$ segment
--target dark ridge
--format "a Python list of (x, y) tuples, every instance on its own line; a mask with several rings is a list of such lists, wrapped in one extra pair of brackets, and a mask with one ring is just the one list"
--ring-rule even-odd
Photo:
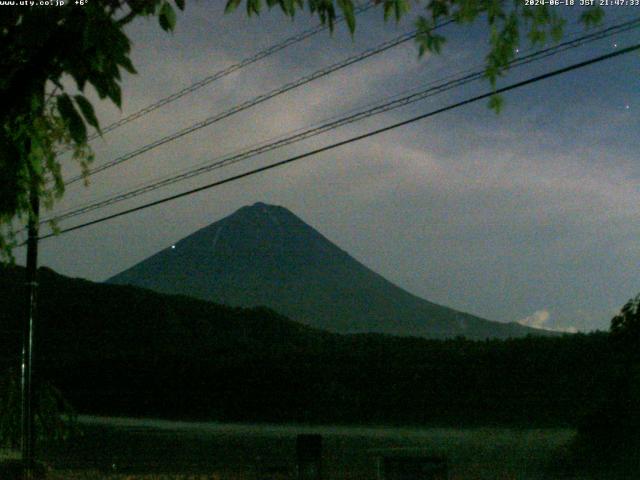
[[(40, 271), (39, 307), (36, 328), (34, 369), (37, 379), (48, 379), (65, 394), (80, 413), (202, 420), (366, 424), (476, 425), (497, 424), (522, 425), (571, 425), (600, 398), (605, 398), (616, 356), (607, 334), (472, 341), (462, 339), (438, 340), (367, 333), (342, 336), (299, 324), (267, 308), (248, 309), (219, 305), (181, 295), (167, 295), (136, 287), (100, 284), (62, 276), (44, 267)], [(0, 268), (0, 368), (5, 369), (19, 365), (21, 326), (25, 310), (24, 268)]]
[(494, 322), (427, 301), (405, 291), (363, 265), (284, 207), (259, 203), (241, 208), (231, 215), (189, 235), (171, 247), (163, 250), (109, 279), (107, 283), (138, 286), (169, 294), (178, 293), (223, 304), (246, 307), (266, 306), (307, 325), (339, 333), (373, 332), (430, 338), (449, 338), (459, 336), (476, 339), (517, 337), (530, 334), (547, 335), (552, 334), (513, 323)]

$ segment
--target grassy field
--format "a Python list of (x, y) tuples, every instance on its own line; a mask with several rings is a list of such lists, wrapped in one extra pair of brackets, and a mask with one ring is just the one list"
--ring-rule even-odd
[(152, 479), (209, 480), (213, 479), (282, 480), (295, 477), (296, 435), (303, 433), (317, 433), (323, 435), (323, 479), (373, 480), (377, 478), (377, 464), (380, 456), (399, 455), (437, 455), (447, 457), (450, 480), (510, 479), (590, 478), (562, 474), (557, 468), (558, 459), (564, 455), (575, 433), (567, 429), (517, 429), (495, 428), (458, 429), (448, 428), (322, 427), (196, 423), (83, 417), (81, 421), (83, 434), (77, 436), (65, 445), (40, 449), (40, 458), (52, 468), (48, 477), (56, 480), (105, 479), (117, 480)]

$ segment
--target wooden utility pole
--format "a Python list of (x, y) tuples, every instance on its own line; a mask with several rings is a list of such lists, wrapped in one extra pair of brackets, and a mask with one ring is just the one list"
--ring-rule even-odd
[(21, 395), (22, 399), (21, 445), (23, 468), (23, 480), (31, 480), (34, 462), (34, 447), (35, 443), (33, 401), (32, 372), (34, 326), (36, 314), (37, 294), (38, 283), (37, 278), (37, 266), (39, 219), (39, 205), (38, 188), (32, 183), (30, 194), (30, 209), (28, 221), (27, 257), (26, 272), (27, 308), (23, 329), (23, 341), (21, 371)]

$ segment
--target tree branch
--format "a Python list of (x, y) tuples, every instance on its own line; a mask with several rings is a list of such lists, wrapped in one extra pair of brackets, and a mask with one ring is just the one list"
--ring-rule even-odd
[(121, 18), (115, 21), (118, 26), (123, 26), (131, 22), (138, 14), (134, 11), (130, 11), (128, 14)]

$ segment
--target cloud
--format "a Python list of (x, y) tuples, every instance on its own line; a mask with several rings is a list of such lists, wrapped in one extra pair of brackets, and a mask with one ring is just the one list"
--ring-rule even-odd
[[(520, 321), (536, 328), (573, 331), (556, 326), (575, 325), (581, 330), (604, 329), (637, 286), (640, 228), (635, 221), (639, 199), (636, 153), (640, 143), (634, 129), (640, 110), (623, 109), (633, 95), (632, 69), (612, 80), (607, 67), (580, 73), (580, 83), (557, 80), (553, 89), (543, 83), (507, 96), (506, 110), (497, 116), (481, 102), (237, 182), (47, 241), (41, 251), (41, 262), (66, 274), (100, 281), (243, 206), (260, 201), (284, 205), (374, 270), (417, 295), (491, 320), (508, 321), (530, 315)], [(57, 211), (82, 205), (195, 166), (362, 106), (454, 76), (484, 59), (485, 33), (463, 27), (449, 36), (444, 55), (418, 59), (412, 42), (336, 72), (93, 177), (90, 188), (72, 184)], [(138, 75), (124, 77), (122, 111), (91, 96), (103, 126), (317, 23), (317, 17), (302, 15), (293, 22), (275, 10), (249, 20), (245, 15), (220, 15), (218, 2), (200, 2), (181, 15), (174, 35), (166, 35), (153, 21), (140, 20), (129, 25)], [(397, 36), (412, 26), (409, 17), (400, 25), (384, 23), (378, 9), (360, 17), (357, 35), (352, 39), (342, 24), (331, 36), (327, 31), (221, 79), (94, 142), (98, 165), (177, 130)], [(484, 91), (488, 85), (480, 81), (249, 160), (163, 189), (61, 225), (68, 226), (186, 190), (439, 108)], [(533, 63), (512, 77), (513, 81), (541, 72)], [(79, 173), (65, 160), (65, 176)]]
[(539, 310), (535, 312), (531, 315), (517, 321), (522, 325), (531, 327), (536, 328), (544, 328), (545, 323), (549, 321), (550, 315), (549, 311), (545, 309), (543, 310)]
[(544, 309), (543, 310), (539, 310), (528, 316), (522, 319), (518, 320), (518, 323), (524, 326), (544, 330), (561, 332), (572, 333), (577, 333), (577, 328), (572, 326), (568, 327), (551, 327), (547, 325), (550, 318), (550, 314), (548, 310)]

